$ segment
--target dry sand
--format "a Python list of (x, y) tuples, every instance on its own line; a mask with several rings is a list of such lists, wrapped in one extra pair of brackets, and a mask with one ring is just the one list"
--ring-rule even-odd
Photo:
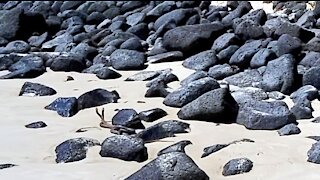
[[(100, 148), (98, 146), (89, 149), (86, 159), (74, 163), (56, 164), (54, 150), (56, 146), (67, 139), (79, 137), (88, 137), (96, 139), (101, 142), (107, 137), (112, 135), (108, 129), (99, 128), (99, 118), (95, 113), (94, 108), (83, 110), (71, 118), (63, 118), (53, 111), (45, 110), (44, 107), (59, 97), (79, 96), (83, 93), (98, 88), (104, 88), (108, 90), (117, 90), (121, 97), (118, 103), (103, 105), (106, 111), (106, 119), (111, 119), (116, 112), (114, 110), (118, 108), (133, 108), (138, 111), (159, 107), (167, 111), (169, 115), (158, 121), (173, 119), (178, 119), (176, 114), (179, 109), (167, 107), (162, 104), (163, 98), (143, 98), (147, 89), (145, 86), (146, 82), (123, 82), (126, 78), (139, 71), (120, 71), (122, 77), (115, 80), (99, 80), (95, 75), (70, 72), (52, 72), (49, 68), (47, 73), (35, 79), (0, 80), (0, 113), (1, 117), (0, 136), (0, 163), (11, 163), (20, 165), (9, 169), (0, 170), (0, 179), (7, 180), (14, 180), (18, 179), (25, 180), (43, 179), (50, 180), (87, 180), (91, 179), (98, 180), (123, 179), (136, 171), (155, 158), (158, 151), (165, 147), (181, 140), (190, 140), (194, 144), (186, 147), (186, 152), (196, 163), (202, 169), (213, 179), (266, 179), (270, 180), (297, 179), (320, 179), (320, 166), (312, 163), (307, 162), (307, 152), (314, 141), (305, 137), (319, 134), (320, 124), (311, 123), (310, 120), (301, 120), (298, 125), (303, 133), (286, 137), (281, 137), (274, 131), (248, 130), (242, 126), (234, 124), (229, 125), (192, 121), (184, 121), (191, 124), (191, 132), (187, 134), (180, 134), (176, 137), (167, 138), (159, 142), (147, 144), (149, 159), (143, 163), (129, 162), (116, 159), (99, 157)], [(227, 161), (240, 157), (247, 157), (255, 163), (251, 172), (240, 175), (226, 177), (222, 176), (222, 167)], [(41, 97), (18, 97), (20, 89), (25, 81), (40, 83), (54, 88), (58, 92), (55, 96)], [(239, 143), (228, 147), (203, 159), (200, 158), (204, 147), (219, 143), (226, 143), (243, 138), (253, 139), (256, 143)], [(158, 70), (170, 67), (181, 80), (193, 72), (182, 67), (182, 62), (171, 62), (173, 63), (152, 64), (145, 70)], [(23, 125), (40, 120), (44, 121), (49, 126), (41, 129), (27, 129)], [(314, 111), (313, 115), (316, 117), (320, 115), (320, 104), (317, 99), (313, 104)], [(75, 133), (76, 130), (85, 127), (96, 127), (82, 133)], [(172, 90), (180, 86), (177, 81), (169, 84)], [(65, 82), (68, 75), (74, 77), (74, 81)], [(292, 102), (287, 98), (288, 105), (292, 107)], [(137, 103), (138, 99), (146, 103)], [(147, 123), (147, 127), (155, 123)], [(0, 75), (8, 72), (2, 71)]]

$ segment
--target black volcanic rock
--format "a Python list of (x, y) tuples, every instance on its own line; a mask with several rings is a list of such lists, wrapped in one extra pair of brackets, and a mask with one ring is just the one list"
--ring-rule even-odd
[(19, 96), (48, 96), (56, 94), (56, 91), (54, 89), (44, 85), (38, 83), (26, 82), (25, 82), (20, 91)]

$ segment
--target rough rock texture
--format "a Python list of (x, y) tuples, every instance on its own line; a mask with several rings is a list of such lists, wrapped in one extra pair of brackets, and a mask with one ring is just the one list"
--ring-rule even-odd
[(239, 158), (237, 159), (233, 159), (228, 162), (224, 165), (222, 174), (225, 176), (227, 176), (239, 174), (250, 172), (253, 167), (253, 163), (250, 159), (246, 158)]
[(227, 123), (234, 122), (237, 114), (238, 108), (237, 102), (233, 98), (230, 93), (228, 89), (224, 88), (220, 88), (208, 92), (202, 95), (195, 100), (188, 104), (182, 107), (178, 113), (178, 118), (186, 120), (200, 120), (212, 122), (222, 122)]
[(294, 124), (289, 124), (285, 126), (278, 130), (278, 134), (281, 136), (289, 135), (298, 134), (302, 131), (298, 128), (298, 126)]
[(97, 140), (89, 138), (82, 137), (80, 138), (70, 139), (65, 141), (57, 146), (55, 150), (56, 154), (56, 162), (59, 163), (65, 163), (77, 161), (81, 160), (86, 158), (86, 153), (88, 148), (92, 146), (99, 145), (101, 144), (97, 141)]
[(116, 158), (127, 161), (133, 161), (142, 162), (146, 160), (147, 160), (148, 156), (147, 149), (144, 145), (144, 141), (141, 138), (133, 137), (125, 135), (118, 135), (116, 136), (112, 136), (105, 139), (102, 144), (101, 147), (100, 155), (103, 157), (107, 157)]
[(26, 82), (25, 82), (20, 91), (19, 96), (48, 96), (56, 94), (56, 91), (53, 89), (49, 87), (38, 83)]
[(58, 98), (50, 104), (44, 108), (46, 109), (56, 111), (61, 116), (66, 117), (70, 117), (74, 115), (78, 112), (78, 102), (76, 98), (74, 97), (61, 97), (59, 98)]
[(143, 180), (152, 179), (169, 179), (176, 180), (181, 179), (190, 180), (194, 179), (205, 180), (209, 179), (208, 175), (195, 164), (195, 163), (189, 156), (182, 152), (169, 152), (171, 153), (166, 153), (159, 156), (154, 160), (150, 162), (144, 166), (139, 170), (125, 179), (128, 180), (134, 180), (139, 179)]

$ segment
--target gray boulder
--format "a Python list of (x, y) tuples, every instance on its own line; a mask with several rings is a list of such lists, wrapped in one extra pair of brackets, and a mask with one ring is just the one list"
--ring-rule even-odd
[(101, 147), (100, 155), (103, 157), (108, 157), (120, 159), (126, 161), (133, 161), (142, 162), (148, 159), (148, 156), (147, 149), (144, 145), (144, 141), (141, 138), (133, 137), (126, 135), (115, 135), (117, 136), (112, 136), (105, 139), (102, 144)]
[(211, 48), (211, 49), (217, 51), (215, 52), (219, 52), (224, 49), (231, 45), (236, 44), (240, 43), (239, 42), (239, 40), (238, 36), (233, 33), (224, 33), (224, 34), (218, 37), (214, 42)]
[(208, 75), (213, 78), (219, 80), (223, 79), (227, 77), (235, 74), (239, 72), (241, 70), (238, 67), (233, 65), (231, 66), (228, 64), (218, 64), (220, 65), (216, 65), (210, 68), (208, 72)]
[(190, 57), (184, 60), (184, 61), (182, 64), (184, 67), (195, 70), (208, 70), (208, 69), (216, 64), (218, 60), (216, 56), (216, 54), (214, 50), (206, 50), (208, 51), (204, 51)]
[(310, 162), (318, 164), (320, 164), (320, 141), (317, 141), (317, 142), (313, 144), (310, 150), (308, 150), (307, 154), (308, 158), (307, 161)]
[(193, 101), (186, 105), (182, 107), (178, 113), (178, 118), (185, 120), (199, 120), (213, 122), (220, 122), (227, 123), (234, 122), (237, 115), (238, 108), (238, 104), (233, 98), (227, 88), (220, 88), (218, 89), (212, 90), (202, 95)]
[(78, 103), (76, 98), (74, 97), (67, 97), (63, 98), (61, 97), (59, 98), (58, 98), (50, 104), (45, 107), (45, 109), (56, 111), (57, 111), (58, 114), (63, 117), (71, 117), (77, 113), (78, 111)]
[(85, 69), (81, 72), (84, 73), (96, 74), (96, 76), (100, 79), (115, 79), (121, 77), (121, 74), (120, 74), (113, 70), (107, 67), (105, 64), (99, 63), (100, 64), (95, 64), (86, 69)]
[(229, 84), (241, 87), (258, 87), (262, 80), (262, 76), (259, 72), (258, 70), (254, 69), (248, 69), (244, 71), (233, 75), (225, 78), (223, 79), (229, 83)]
[(285, 102), (279, 101), (273, 101), (269, 102), (265, 101), (259, 101), (252, 99), (248, 99), (247, 101), (239, 103), (239, 109), (236, 123), (243, 125), (248, 129), (265, 130), (273, 130), (278, 129), (288, 124), (296, 122), (296, 118), (290, 111), (288, 107)]
[(118, 49), (111, 54), (110, 58), (112, 67), (117, 70), (140, 70), (144, 68), (145, 68), (144, 62), (145, 63), (146, 61), (146, 56), (142, 53), (137, 51), (131, 50), (122, 49)]
[(262, 48), (264, 49), (260, 49), (252, 58), (250, 62), (250, 67), (255, 68), (259, 68), (259, 67), (267, 65), (267, 64), (269, 61), (277, 58), (276, 54), (271, 50), (266, 48)]
[(154, 160), (150, 162), (144, 166), (139, 170), (125, 179), (128, 180), (134, 180), (138, 179), (141, 180), (156, 179), (163, 180), (161, 179), (172, 180), (181, 180), (179, 179), (190, 180), (194, 179), (203, 180), (208, 180), (209, 178), (207, 174), (197, 166), (193, 160), (189, 156), (182, 152), (169, 152), (171, 153), (166, 153), (159, 156)]
[(277, 131), (280, 136), (284, 136), (288, 135), (299, 134), (301, 131), (298, 126), (292, 123), (293, 124), (289, 124), (283, 127)]
[(320, 87), (320, 78), (319, 80), (320, 72), (320, 66), (316, 67), (313, 67), (308, 70), (303, 74), (303, 78), (302, 83), (304, 85), (311, 85), (318, 89), (319, 91)]
[(267, 67), (263, 75), (261, 85), (262, 89), (266, 91), (279, 91), (285, 94), (290, 94), (292, 91), (294, 87), (295, 79), (297, 72), (295, 65), (295, 61), (293, 56), (289, 54), (286, 54), (274, 60), (268, 62)]
[(48, 96), (56, 94), (56, 91), (52, 88), (38, 83), (26, 82), (25, 82), (20, 91), (19, 96)]
[(220, 87), (218, 83), (215, 79), (208, 77), (206, 77), (192, 82), (181, 88), (167, 95), (163, 102), (165, 105), (173, 107), (181, 107), (185, 105), (194, 100), (203, 94), (214, 89), (216, 89)]
[(181, 86), (185, 86), (190, 83), (196, 80), (201, 79), (207, 77), (208, 77), (208, 73), (204, 71), (197, 71), (193, 73), (181, 81), (180, 84)]
[(222, 174), (225, 176), (235, 175), (250, 172), (253, 166), (253, 162), (250, 159), (246, 158), (236, 158), (238, 159), (233, 159), (229, 161), (224, 165)]
[(56, 154), (56, 162), (59, 163), (66, 163), (70, 162), (79, 161), (86, 158), (87, 149), (90, 147), (98, 145), (100, 145), (100, 144), (97, 140), (89, 138), (82, 137), (80, 138), (76, 138), (67, 140), (57, 146), (55, 150)]

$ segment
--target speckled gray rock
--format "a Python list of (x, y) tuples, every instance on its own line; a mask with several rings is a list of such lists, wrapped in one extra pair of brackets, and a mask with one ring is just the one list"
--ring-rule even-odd
[(127, 78), (125, 81), (147, 81), (155, 78), (160, 75), (160, 72), (158, 71), (142, 71), (140, 72), (139, 72)]
[(237, 114), (238, 108), (238, 104), (231, 95), (228, 89), (224, 88), (219, 88), (205, 93), (193, 101), (186, 105), (182, 107), (178, 113), (178, 118), (186, 120), (199, 120), (213, 122), (220, 122), (227, 123), (234, 122)]
[(203, 94), (214, 89), (216, 89), (220, 87), (218, 83), (215, 79), (208, 77), (207, 77), (194, 81), (167, 95), (163, 102), (166, 105), (172, 107), (181, 107), (185, 105), (194, 100)]
[(148, 62), (153, 63), (171, 62), (176, 61), (181, 61), (183, 58), (183, 53), (179, 51), (169, 51), (171, 52), (166, 52), (158, 54), (151, 56), (150, 55), (147, 59)]
[(144, 141), (141, 138), (133, 137), (126, 135), (115, 135), (117, 136), (112, 136), (105, 139), (102, 144), (101, 147), (100, 155), (103, 157), (107, 157), (116, 158), (127, 161), (133, 161), (142, 162), (148, 159), (148, 156), (147, 149), (144, 145)]
[(253, 167), (253, 163), (250, 159), (246, 158), (236, 158), (238, 159), (233, 159), (229, 161), (224, 165), (222, 174), (225, 176), (227, 176), (239, 174), (246, 173), (250, 171), (251, 171), (252, 167)]
[(315, 143), (314, 143), (311, 148), (307, 153), (308, 157), (307, 161), (310, 162), (318, 164), (320, 164), (320, 141), (319, 141)]
[(19, 53), (25, 53), (29, 51), (30, 49), (30, 45), (27, 43), (21, 40), (15, 40), (17, 41), (13, 41), (7, 44), (6, 47), (0, 47), (0, 53), (2, 54)]
[(297, 70), (296, 70), (294, 57), (290, 54), (286, 54), (274, 60), (268, 62), (267, 67), (263, 75), (261, 86), (265, 91), (279, 91), (285, 94), (290, 94), (292, 91), (294, 87), (294, 81), (297, 74)]
[(299, 134), (301, 131), (297, 125), (292, 123), (293, 124), (289, 124), (283, 127), (277, 131), (280, 136), (284, 136), (288, 135)]
[(258, 70), (254, 69), (248, 69), (244, 71), (233, 75), (223, 79), (229, 83), (229, 84), (241, 87), (258, 87), (262, 80), (262, 76), (259, 72)]
[(259, 67), (267, 65), (267, 64), (269, 61), (277, 58), (276, 54), (271, 50), (266, 48), (262, 48), (264, 49), (260, 49), (252, 58), (250, 62), (250, 67), (255, 68), (259, 68)]
[(115, 79), (121, 77), (121, 74), (107, 67), (105, 64), (99, 63), (100, 64), (95, 64), (86, 69), (85, 69), (81, 72), (84, 73), (96, 74), (96, 76), (100, 79)]
[(210, 68), (208, 72), (208, 75), (213, 78), (219, 80), (223, 79), (227, 77), (235, 74), (239, 72), (241, 70), (238, 67), (233, 65), (231, 66), (228, 64), (219, 64)]
[(317, 89), (317, 88), (313, 87), (315, 86), (310, 85), (306, 85), (301, 87), (300, 88), (291, 94), (290, 97), (293, 101), (294, 102), (296, 102), (298, 98), (306, 98), (311, 101), (314, 100), (319, 97), (319, 93)]
[(161, 97), (165, 98), (169, 93), (170, 92), (166, 90), (166, 86), (167, 87), (164, 81), (157, 81), (153, 83), (152, 84), (146, 92), (145, 95), (145, 97)]
[(87, 149), (92, 146), (100, 145), (100, 144), (97, 140), (89, 138), (82, 137), (80, 138), (76, 138), (67, 140), (57, 146), (55, 150), (56, 154), (56, 162), (59, 163), (66, 163), (70, 162), (79, 161), (86, 158)]
[(209, 178), (207, 174), (197, 166), (193, 160), (189, 156), (182, 152), (169, 152), (171, 153), (166, 153), (159, 156), (154, 160), (150, 162), (144, 166), (139, 170), (125, 179), (128, 180), (138, 180), (136, 179), (143, 180), (153, 179), (166, 180), (178, 180), (182, 179), (187, 180), (191, 180), (195, 179), (200, 180), (208, 180)]
[(74, 115), (78, 112), (78, 103), (77, 98), (73, 97), (61, 97), (59, 98), (58, 98), (50, 104), (44, 108), (46, 109), (56, 111), (61, 116), (66, 117), (70, 117)]
[(239, 44), (239, 40), (238, 36), (233, 33), (224, 33), (224, 34), (218, 37), (214, 42), (211, 48), (211, 49), (217, 51), (215, 52), (219, 52), (224, 49), (231, 45), (236, 44), (234, 45)]
[(142, 53), (137, 51), (124, 49), (118, 49), (112, 53), (110, 57), (111, 63), (113, 68), (117, 70), (140, 70), (144, 68), (145, 68), (144, 64), (146, 61), (146, 56)]
[(214, 50), (208, 50), (199, 53), (188, 58), (183, 61), (182, 65), (187, 68), (195, 70), (207, 70), (211, 67), (215, 65), (218, 61), (216, 54)]
[(184, 79), (180, 82), (181, 86), (185, 86), (190, 83), (196, 80), (201, 79), (207, 77), (208, 77), (208, 73), (204, 71), (197, 71), (193, 73)]
[(296, 118), (290, 111), (288, 107), (285, 102), (279, 101), (270, 101), (272, 102), (264, 101), (260, 101), (249, 99), (245, 102), (239, 103), (239, 109), (237, 117), (237, 123), (243, 125), (248, 129), (267, 130), (273, 130), (278, 129), (288, 124), (296, 122)]
[(145, 142), (150, 142), (168, 137), (175, 137), (175, 134), (180, 133), (188, 133), (190, 129), (189, 127), (190, 125), (181, 121), (175, 120), (168, 120), (166, 121), (160, 122), (152, 126), (151, 126), (144, 130), (138, 133), (137, 136), (138, 137), (142, 138)]
[(56, 94), (56, 91), (52, 88), (38, 83), (26, 82), (25, 82), (20, 91), (19, 96), (48, 96)]
[(306, 71), (303, 75), (303, 85), (311, 85), (318, 89), (319, 91), (320, 87), (320, 79), (318, 78), (320, 75), (320, 66), (318, 67), (313, 67)]

